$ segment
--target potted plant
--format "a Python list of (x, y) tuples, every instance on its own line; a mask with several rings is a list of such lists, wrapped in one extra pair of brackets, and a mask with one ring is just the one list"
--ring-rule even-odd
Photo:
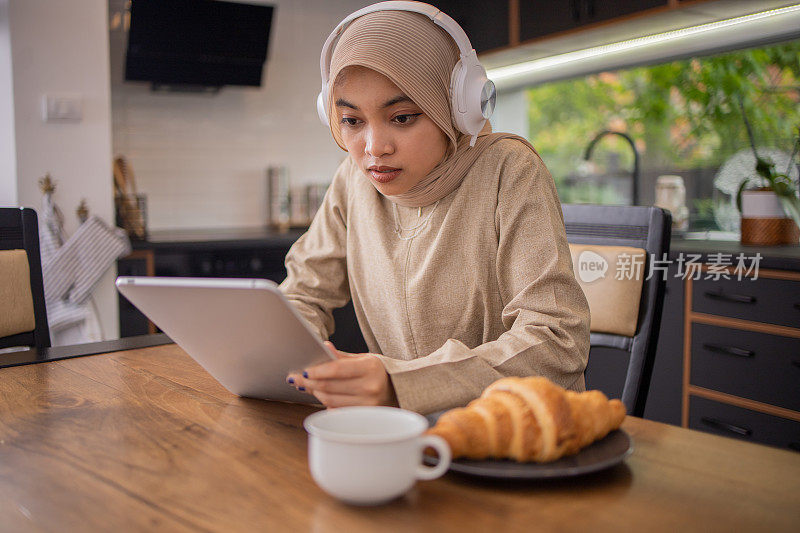
[(747, 189), (750, 179), (744, 179), (738, 190), (736, 201), (741, 215), (741, 244), (757, 245), (797, 244), (800, 239), (800, 201), (797, 184), (790, 177), (791, 166), (795, 164), (795, 158), (800, 148), (800, 127), (799, 127), (787, 168), (783, 173), (778, 172), (771, 160), (762, 157), (758, 154), (752, 129), (741, 99), (739, 103), (749, 142), (755, 158), (755, 171), (768, 185), (752, 189)]

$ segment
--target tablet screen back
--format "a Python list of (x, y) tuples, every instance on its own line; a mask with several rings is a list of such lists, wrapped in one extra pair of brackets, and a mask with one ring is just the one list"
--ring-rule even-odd
[(313, 403), (314, 397), (297, 391), (284, 382), (288, 373), (331, 358), (330, 354), (271, 281), (262, 279), (232, 279), (121, 277), (116, 280), (119, 291), (135, 305), (154, 323), (200, 364), (228, 390), (241, 396), (305, 403)]

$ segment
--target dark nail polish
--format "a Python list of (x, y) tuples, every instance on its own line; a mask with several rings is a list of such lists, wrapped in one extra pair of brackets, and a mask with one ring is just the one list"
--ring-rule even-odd
[(302, 375), (303, 375), (304, 378), (308, 378), (309, 377), (307, 371), (304, 371)]
[(290, 384), (294, 384), (295, 381), (294, 378), (290, 378), (292, 377), (288, 378), (288, 383)]
[(306, 390), (305, 387), (301, 386), (299, 387), (298, 388), (299, 391), (304, 391)]

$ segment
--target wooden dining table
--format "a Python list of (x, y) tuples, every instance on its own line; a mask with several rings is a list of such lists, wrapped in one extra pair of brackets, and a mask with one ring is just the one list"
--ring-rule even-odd
[(800, 454), (631, 417), (622, 426), (633, 440), (633, 453), (622, 463), (602, 471), (578, 477), (548, 480), (495, 480), (452, 473), (434, 481), (419, 482), (405, 496), (379, 507), (358, 507), (341, 503), (321, 490), (310, 476), (307, 459), (307, 435), (301, 423), (317, 407), (243, 398), (231, 394), (174, 343), (0, 369), (0, 531), (312, 531), (317, 532), (406, 531), (800, 531)]

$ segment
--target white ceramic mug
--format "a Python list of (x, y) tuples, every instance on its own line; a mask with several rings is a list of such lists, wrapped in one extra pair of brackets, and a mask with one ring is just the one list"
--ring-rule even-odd
[[(392, 407), (343, 407), (314, 413), (305, 419), (304, 426), (309, 434), (309, 465), (312, 476), (321, 488), (331, 495), (345, 502), (358, 505), (375, 505), (387, 502), (407, 492), (418, 479), (428, 480), (437, 478), (444, 474), (450, 465), (451, 455), (449, 447), (442, 438), (422, 434), (428, 427), (427, 419), (417, 413)], [(422, 465), (423, 450), (429, 446), (435, 448), (440, 458), (435, 468)]]

